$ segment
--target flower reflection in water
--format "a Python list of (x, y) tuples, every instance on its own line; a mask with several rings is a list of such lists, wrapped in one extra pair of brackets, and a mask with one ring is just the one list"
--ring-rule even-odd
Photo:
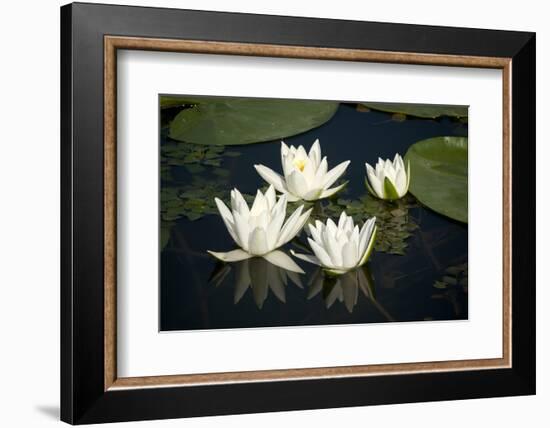
[[(277, 266), (260, 257), (255, 257), (234, 263), (219, 263), (212, 274), (209, 282), (218, 288), (230, 277), (229, 283), (234, 283), (233, 304), (238, 304), (243, 298), (250, 288), (257, 309), (261, 309), (271, 293), (282, 303), (286, 303), (286, 290), (289, 285), (293, 284), (301, 289), (304, 288), (301, 275)], [(310, 300), (320, 295), (327, 309), (331, 308), (337, 301), (342, 302), (351, 315), (362, 293), (371, 305), (388, 321), (396, 321), (376, 299), (375, 294), (374, 280), (367, 266), (363, 266), (341, 275), (332, 275), (320, 268), (314, 271), (308, 284), (307, 291), (304, 295), (304, 299)], [(234, 275), (229, 275), (232, 271)]]
[(338, 275), (332, 275), (325, 272), (320, 268), (315, 272), (310, 283), (307, 298), (312, 299), (320, 293), (325, 301), (326, 308), (328, 309), (337, 301), (344, 304), (349, 313), (352, 313), (354, 308), (357, 304), (360, 292), (367, 298), (388, 321), (394, 321), (390, 314), (377, 302), (375, 295), (374, 280), (367, 266), (362, 266), (344, 274)]
[(234, 304), (237, 304), (244, 296), (249, 288), (251, 288), (254, 300), (257, 307), (261, 309), (269, 294), (269, 289), (275, 295), (277, 299), (283, 303), (287, 302), (285, 289), (290, 282), (303, 289), (302, 282), (298, 273), (290, 271), (274, 265), (263, 258), (259, 257), (254, 257), (240, 262), (221, 265), (218, 270), (213, 273), (211, 281), (216, 287), (220, 286), (231, 270), (234, 269), (235, 273), (235, 279)]

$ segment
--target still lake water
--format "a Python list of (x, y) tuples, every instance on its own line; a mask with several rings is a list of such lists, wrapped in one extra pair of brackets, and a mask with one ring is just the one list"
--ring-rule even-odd
[[(185, 216), (171, 222), (167, 243), (160, 253), (160, 327), (161, 331), (291, 326), (468, 319), (467, 278), (468, 230), (466, 225), (449, 219), (421, 206), (409, 209), (409, 215), (418, 226), (407, 240), (406, 256), (374, 251), (366, 268), (336, 280), (324, 279), (318, 267), (295, 259), (306, 272), (302, 275), (290, 274), (260, 259), (224, 265), (207, 254), (206, 250), (229, 251), (236, 247), (218, 214), (209, 214), (192, 221)], [(467, 136), (467, 124), (445, 117), (436, 120), (408, 118), (403, 121), (393, 120), (391, 114), (373, 111), (363, 112), (348, 104), (341, 104), (334, 117), (323, 126), (284, 140), (289, 145), (304, 145), (307, 151), (316, 138), (320, 140), (323, 155), (328, 157), (329, 169), (348, 159), (352, 161), (343, 179), (350, 181), (340, 197), (351, 201), (367, 194), (364, 183), (366, 161), (374, 165), (379, 157), (393, 159), (395, 153), (405, 154), (410, 145), (420, 140), (436, 136)], [(193, 178), (200, 177), (198, 188), (207, 181), (223, 190), (220, 196), (225, 200), (234, 186), (243, 193), (252, 194), (266, 185), (252, 166), (259, 163), (280, 172), (280, 141), (225, 148), (232, 156), (221, 155), (221, 167), (205, 165), (195, 169), (182, 165), (170, 166), (170, 177), (161, 180), (161, 189), (190, 183)], [(177, 143), (162, 134), (160, 147)], [(452, 278), (457, 266), (461, 266), (460, 282)], [(293, 247), (287, 244), (285, 251)]]

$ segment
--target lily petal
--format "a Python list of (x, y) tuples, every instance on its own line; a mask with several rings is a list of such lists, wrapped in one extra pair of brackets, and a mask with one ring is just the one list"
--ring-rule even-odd
[(363, 256), (358, 265), (361, 266), (367, 262), (374, 247), (374, 245), (376, 238), (377, 231), (377, 227), (375, 226), (370, 239), (369, 243), (365, 252)]
[(308, 237), (308, 241), (316, 257), (320, 260), (321, 264), (323, 267), (332, 268), (333, 264), (331, 259), (327, 251), (314, 241)]
[(323, 180), (323, 187), (326, 189), (330, 187), (346, 170), (350, 162), (349, 160), (341, 163), (335, 167), (328, 171)]
[(241, 245), (235, 232), (234, 227), (234, 220), (233, 216), (231, 212), (228, 208), (223, 201), (218, 198), (215, 198), (215, 202), (226, 227), (229, 233), (235, 242), (240, 246)]
[(238, 237), (240, 245), (244, 250), (248, 251), (249, 235), (249, 226), (247, 221), (245, 217), (235, 210), (233, 213), (234, 218), (235, 230), (236, 236)]
[(317, 169), (320, 163), (321, 159), (321, 150), (318, 138), (313, 144), (311, 147), (308, 155), (310, 159), (315, 167), (315, 171)]
[(263, 165), (254, 165), (254, 167), (258, 173), (265, 181), (274, 186), (277, 191), (281, 193), (285, 193), (288, 192), (285, 182), (284, 178), (282, 176), (271, 169)]
[(263, 258), (272, 264), (279, 267), (292, 272), (301, 273), (301, 274), (305, 273), (292, 259), (292, 258), (282, 251), (278, 250), (275, 250), (264, 255)]
[(260, 256), (263, 255), (269, 251), (269, 247), (268, 247), (266, 230), (260, 227), (256, 227), (251, 233), (249, 239), (249, 253)]
[(254, 256), (241, 249), (236, 249), (228, 252), (215, 252), (208, 250), (207, 252), (216, 258), (222, 261), (227, 262), (234, 262), (248, 259)]
[(276, 247), (280, 247), (294, 237), (288, 238), (291, 234), (294, 223), (298, 221), (303, 210), (304, 206), (302, 205), (296, 209), (286, 221), (282, 228), (277, 242)]
[(283, 243), (286, 243), (295, 237), (305, 225), (313, 209), (314, 208), (312, 208), (305, 212), (306, 213), (301, 214), (292, 227), (286, 237), (286, 241)]
[(288, 202), (296, 202), (300, 200), (301, 200), (301, 198), (294, 195), (290, 193), (286, 193), (287, 198)]
[(287, 176), (287, 182), (286, 182), (288, 190), (293, 194), (302, 198), (308, 191), (307, 183), (303, 175), (299, 171), (295, 170)]
[(330, 189), (324, 190), (321, 193), (319, 197), (319, 199), (323, 199), (331, 196), (335, 194), (341, 190), (347, 185), (348, 181), (346, 181), (340, 185)]
[(291, 254), (295, 257), (310, 263), (320, 266), (322, 265), (320, 261), (316, 256), (305, 254), (296, 253), (294, 250), (290, 250)]

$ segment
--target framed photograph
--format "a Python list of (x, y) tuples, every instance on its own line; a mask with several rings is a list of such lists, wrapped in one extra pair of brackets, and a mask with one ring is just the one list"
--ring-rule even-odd
[(62, 167), (61, 420), (75, 424), (535, 394), (535, 37), (533, 33), (75, 3), (61, 8), (61, 163)]

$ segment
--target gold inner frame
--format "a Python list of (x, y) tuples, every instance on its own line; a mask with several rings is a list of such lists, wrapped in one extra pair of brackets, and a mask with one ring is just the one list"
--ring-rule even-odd
[[(115, 389), (174, 386), (187, 386), (210, 384), (293, 380), (304, 379), (350, 377), (412, 373), (505, 368), (511, 367), (511, 273), (511, 192), (512, 188), (511, 137), (511, 58), (409, 53), (364, 50), (223, 42), (104, 36), (104, 387), (105, 391)], [(117, 79), (116, 70), (118, 49), (274, 57), (410, 64), (488, 68), (501, 69), (503, 82), (503, 288), (503, 321), (502, 325), (503, 345), (502, 358), (369, 365), (214, 373), (119, 378), (117, 374), (116, 339), (117, 334), (116, 307), (116, 229), (117, 225), (116, 208), (117, 173), (116, 166), (116, 97)]]

